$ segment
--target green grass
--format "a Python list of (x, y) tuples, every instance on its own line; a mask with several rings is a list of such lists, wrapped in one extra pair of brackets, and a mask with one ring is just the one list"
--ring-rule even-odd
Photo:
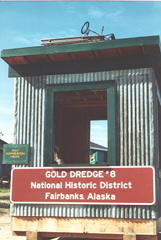
[(0, 188), (0, 193), (9, 193), (10, 191), (10, 189), (8, 188)]

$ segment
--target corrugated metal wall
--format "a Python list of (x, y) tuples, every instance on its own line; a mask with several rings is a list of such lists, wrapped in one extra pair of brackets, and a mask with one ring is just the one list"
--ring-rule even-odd
[[(154, 116), (155, 105), (153, 101), (156, 92), (156, 81), (152, 69), (144, 69), (123, 70), (89, 73), (77, 74), (55, 75), (20, 78), (16, 79), (15, 88), (15, 142), (20, 144), (25, 143), (30, 145), (31, 149), (30, 161), (29, 166), (43, 167), (43, 158), (44, 148), (43, 150), (44, 134), (45, 104), (45, 88), (46, 84), (59, 84), (83, 82), (107, 81), (116, 80), (117, 86), (117, 124), (118, 128), (117, 133), (119, 132), (118, 141), (118, 157), (121, 166), (154, 165), (156, 160), (155, 129), (156, 120)], [(67, 217), (89, 217), (132, 218), (152, 219), (157, 218), (157, 206), (106, 206), (84, 205), (17, 205), (11, 206), (11, 214), (14, 216), (44, 216)]]
[(46, 78), (40, 76), (38, 77), (17, 78), (15, 81), (15, 115), (14, 138), (14, 142), (20, 144), (29, 144), (30, 148), (30, 161), (29, 166), (38, 167), (43, 167), (44, 148), (43, 150), (44, 142), (44, 127), (45, 105), (45, 96)]

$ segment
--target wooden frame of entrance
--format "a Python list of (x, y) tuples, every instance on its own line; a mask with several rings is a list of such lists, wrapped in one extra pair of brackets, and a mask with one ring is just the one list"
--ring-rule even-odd
[(100, 81), (102, 82), (92, 83), (84, 83), (53, 85), (47, 85), (46, 92), (46, 106), (45, 125), (45, 129), (44, 150), (44, 166), (52, 166), (54, 147), (54, 113), (54, 93), (58, 92), (71, 91), (92, 90), (107, 89), (107, 104), (108, 126), (108, 164), (112, 166), (116, 165), (116, 96), (115, 92), (116, 90), (115, 85), (115, 81)]

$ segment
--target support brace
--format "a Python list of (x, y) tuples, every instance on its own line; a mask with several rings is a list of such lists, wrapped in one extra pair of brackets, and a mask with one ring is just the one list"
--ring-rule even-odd
[(130, 234), (124, 234), (123, 236), (123, 240), (137, 240), (136, 234), (128, 233)]
[(39, 236), (40, 234), (36, 231), (27, 231), (26, 234), (26, 240), (41, 240), (43, 239)]

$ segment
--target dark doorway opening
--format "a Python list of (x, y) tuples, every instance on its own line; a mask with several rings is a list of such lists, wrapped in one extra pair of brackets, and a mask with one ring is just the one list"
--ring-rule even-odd
[(90, 122), (93, 120), (107, 120), (107, 89), (100, 89), (98, 90), (72, 91), (56, 92), (54, 102), (54, 134), (55, 132), (54, 141), (55, 145), (59, 146), (60, 150), (60, 154), (65, 164), (90, 164)]

